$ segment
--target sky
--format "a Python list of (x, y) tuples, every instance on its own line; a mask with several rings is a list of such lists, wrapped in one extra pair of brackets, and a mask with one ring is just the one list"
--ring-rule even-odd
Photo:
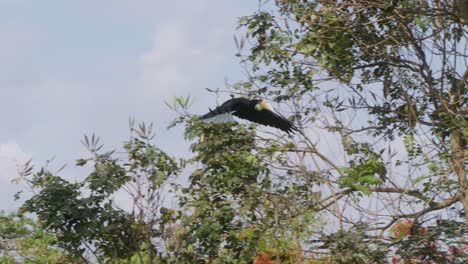
[(118, 148), (129, 137), (128, 120), (132, 116), (138, 121), (153, 122), (156, 128), (155, 144), (172, 155), (183, 155), (188, 152), (188, 144), (184, 141), (181, 128), (168, 131), (165, 127), (178, 115), (164, 105), (164, 101), (171, 101), (173, 96), (190, 96), (194, 98), (193, 112), (202, 115), (212, 103), (217, 102), (215, 96), (204, 89), (223, 88), (226, 80), (237, 81), (243, 78), (232, 35), (242, 33), (236, 30), (238, 17), (251, 14), (257, 9), (257, 1), (216, 0), (180, 1), (141, 0), (86, 0), (74, 1), (52, 0), (0, 0), (0, 119), (4, 126), (0, 131), (0, 210), (10, 211), (18, 208), (21, 202), (13, 200), (13, 195), (24, 188), (24, 183), (11, 183), (17, 176), (18, 167), (31, 158), (37, 169), (43, 166), (47, 160), (54, 159), (50, 166), (52, 170), (68, 165), (61, 173), (71, 179), (84, 178), (83, 170), (74, 166), (74, 160), (88, 156), (80, 142), (84, 134), (96, 133), (108, 149)]

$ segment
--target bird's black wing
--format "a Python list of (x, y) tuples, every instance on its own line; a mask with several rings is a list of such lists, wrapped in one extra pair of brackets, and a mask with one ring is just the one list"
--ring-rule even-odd
[(233, 112), (234, 115), (247, 120), (260, 124), (277, 128), (288, 133), (293, 133), (299, 129), (295, 126), (288, 120), (284, 117), (276, 113), (266, 109), (264, 109), (261, 111), (257, 111), (254, 109), (249, 109), (249, 111), (237, 111)]
[(200, 119), (208, 119), (222, 114), (229, 113), (242, 109), (247, 109), (249, 106), (250, 102), (251, 101), (245, 98), (234, 98), (229, 100), (228, 100), (218, 107), (212, 110), (210, 108), (210, 112), (202, 116)]

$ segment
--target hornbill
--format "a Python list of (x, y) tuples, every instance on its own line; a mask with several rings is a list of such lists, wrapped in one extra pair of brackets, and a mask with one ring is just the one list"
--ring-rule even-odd
[(287, 134), (293, 133), (299, 129), (283, 116), (275, 111), (272, 107), (270, 103), (263, 99), (254, 99), (250, 100), (245, 98), (234, 98), (229, 100), (228, 100), (218, 107), (212, 110), (208, 113), (202, 116), (200, 119), (206, 122), (212, 122), (216, 123), (231, 122), (234, 120), (232, 115), (263, 125), (274, 127), (286, 132)]

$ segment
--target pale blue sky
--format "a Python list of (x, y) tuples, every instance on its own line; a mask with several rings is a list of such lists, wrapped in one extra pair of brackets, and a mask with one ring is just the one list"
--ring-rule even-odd
[(74, 1), (52, 0), (0, 0), (0, 116), (4, 129), (0, 129), (0, 210), (11, 210), (19, 205), (13, 202), (12, 195), (22, 187), (9, 182), (16, 177), (16, 165), (31, 157), (39, 167), (50, 157), (57, 156), (53, 165), (56, 169), (67, 162), (68, 166), (63, 173), (72, 178), (83, 176), (74, 165), (74, 160), (83, 156), (84, 152), (80, 142), (83, 134), (95, 132), (109, 148), (119, 147), (128, 137), (128, 118), (133, 115), (138, 121), (155, 122), (158, 134), (155, 143), (172, 154), (187, 152), (187, 146), (179, 130), (165, 131), (166, 125), (177, 115), (163, 105), (163, 100), (171, 100), (172, 96), (191, 94), (196, 100), (193, 108), (195, 112), (206, 112), (207, 105), (215, 102), (215, 97), (203, 88), (222, 88), (226, 78), (233, 81), (243, 78), (233, 42), (238, 16), (249, 15), (257, 9), (257, 1), (215, 0), (190, 1), (124, 0), (86, 0)]

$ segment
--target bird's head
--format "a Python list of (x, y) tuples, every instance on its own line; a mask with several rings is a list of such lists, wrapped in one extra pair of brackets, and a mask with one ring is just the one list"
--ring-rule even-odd
[(267, 101), (263, 99), (259, 101), (255, 106), (255, 110), (257, 111), (261, 111), (265, 109), (274, 112), (274, 111), (270, 103)]

